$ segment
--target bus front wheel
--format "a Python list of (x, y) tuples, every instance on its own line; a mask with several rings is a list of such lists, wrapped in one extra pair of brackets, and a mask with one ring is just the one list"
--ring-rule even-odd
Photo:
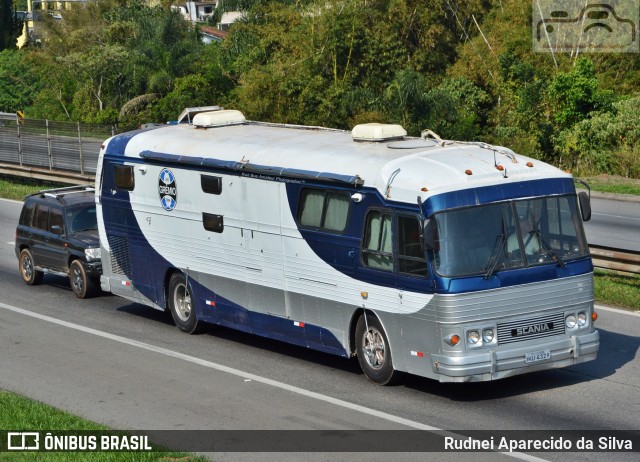
[(201, 331), (203, 326), (203, 322), (197, 319), (195, 311), (195, 301), (192, 296), (192, 290), (185, 277), (182, 273), (174, 273), (171, 277), (169, 284), (168, 297), (168, 304), (173, 320), (179, 329), (189, 334), (195, 334)]
[(399, 373), (394, 370), (389, 342), (380, 322), (377, 317), (367, 313), (366, 321), (364, 316), (359, 317), (356, 327), (356, 344), (358, 361), (364, 373), (371, 382), (381, 385), (389, 385), (397, 381)]

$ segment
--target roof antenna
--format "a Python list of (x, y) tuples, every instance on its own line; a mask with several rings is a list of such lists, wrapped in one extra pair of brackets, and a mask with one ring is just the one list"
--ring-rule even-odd
[(388, 198), (390, 197), (391, 185), (397, 175), (398, 175), (402, 169), (398, 168), (391, 174), (387, 183), (385, 191), (385, 197)]

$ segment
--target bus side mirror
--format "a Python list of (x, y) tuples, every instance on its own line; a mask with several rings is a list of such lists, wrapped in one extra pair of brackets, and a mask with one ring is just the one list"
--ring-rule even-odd
[(589, 221), (591, 218), (591, 211), (590, 198), (586, 192), (579, 192), (578, 195), (579, 204), (582, 218), (583, 221)]

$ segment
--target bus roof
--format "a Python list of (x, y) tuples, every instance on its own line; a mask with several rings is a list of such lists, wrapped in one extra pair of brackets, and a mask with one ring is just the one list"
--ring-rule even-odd
[[(375, 188), (389, 200), (415, 204), (418, 196), (424, 201), (430, 196), (447, 192), (486, 186), (549, 178), (571, 178), (571, 175), (540, 161), (516, 154), (511, 150), (482, 143), (469, 143), (405, 137), (382, 141), (355, 141), (351, 132), (341, 130), (246, 121), (240, 121), (232, 124), (203, 128), (188, 124), (172, 125), (131, 134), (118, 135), (126, 138), (125, 157), (143, 158), (145, 152), (161, 153), (179, 162), (194, 164), (188, 158), (215, 159), (221, 163), (267, 166), (279, 169), (313, 172), (323, 172), (328, 175), (360, 178), (356, 184)], [(113, 149), (110, 142), (106, 149), (107, 153), (123, 155)]]

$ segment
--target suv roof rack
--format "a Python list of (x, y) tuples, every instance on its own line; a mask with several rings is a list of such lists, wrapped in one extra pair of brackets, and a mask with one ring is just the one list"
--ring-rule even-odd
[(36, 195), (40, 195), (42, 197), (59, 198), (70, 194), (86, 192), (95, 191), (94, 186), (88, 184), (86, 185), (74, 186), (59, 188), (52, 189), (39, 191)]

